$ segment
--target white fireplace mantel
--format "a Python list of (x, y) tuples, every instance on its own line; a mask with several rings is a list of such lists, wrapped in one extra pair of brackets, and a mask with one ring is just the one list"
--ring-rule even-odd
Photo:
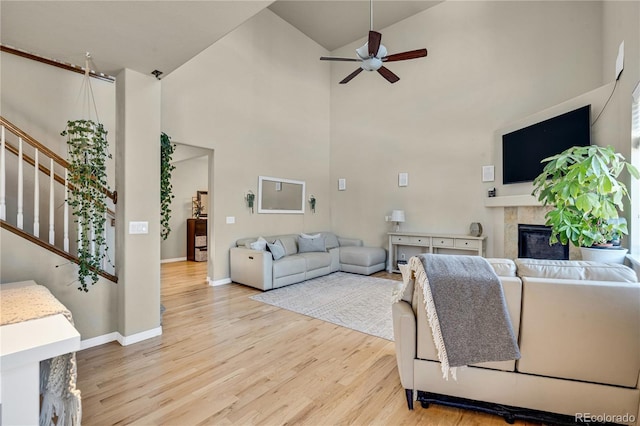
[(493, 208), (502, 207), (518, 207), (527, 206), (538, 207), (542, 207), (542, 204), (534, 196), (526, 194), (528, 195), (513, 195), (509, 196), (489, 197), (485, 198), (485, 207)]

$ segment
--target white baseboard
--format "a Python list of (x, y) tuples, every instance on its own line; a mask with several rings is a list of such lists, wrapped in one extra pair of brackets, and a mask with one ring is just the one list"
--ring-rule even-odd
[(162, 327), (160, 326), (153, 329), (127, 336), (123, 336), (118, 332), (118, 341), (122, 346), (126, 346), (151, 338), (156, 337), (162, 334)]
[(218, 286), (228, 284), (232, 282), (230, 278), (226, 278), (218, 280), (211, 280), (208, 276), (207, 278), (207, 282), (208, 282), (210, 286)]
[(122, 346), (126, 346), (132, 344), (151, 338), (158, 336), (162, 334), (162, 326), (139, 333), (128, 336), (123, 336), (118, 332), (114, 332), (81, 341), (80, 351), (104, 344), (114, 341), (118, 341)]
[(84, 340), (81, 341), (80, 350), (83, 350), (118, 340), (119, 332), (113, 332), (111, 333)]
[(161, 260), (161, 264), (164, 263), (169, 263), (182, 261), (186, 261), (188, 259), (185, 257), (179, 257), (181, 258), (177, 258), (163, 259)]

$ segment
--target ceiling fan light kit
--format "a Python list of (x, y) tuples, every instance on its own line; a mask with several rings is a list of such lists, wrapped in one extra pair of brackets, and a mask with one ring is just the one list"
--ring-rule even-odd
[(383, 62), (388, 62), (414, 59), (427, 56), (427, 49), (420, 49), (389, 55), (385, 46), (381, 44), (382, 34), (373, 30), (373, 9), (371, 0), (371, 28), (369, 32), (368, 41), (361, 47), (356, 50), (357, 58), (321, 57), (320, 60), (334, 61), (360, 62), (360, 67), (341, 81), (340, 84), (345, 84), (359, 74), (362, 70), (371, 71), (376, 71), (389, 82), (392, 83), (398, 82), (400, 78), (387, 68), (383, 66)]

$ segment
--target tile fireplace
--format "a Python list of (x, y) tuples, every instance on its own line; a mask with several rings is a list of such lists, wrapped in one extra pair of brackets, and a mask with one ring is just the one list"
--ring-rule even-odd
[[(513, 259), (514, 258), (520, 257), (519, 247), (519, 225), (523, 224), (544, 226), (545, 220), (545, 214), (552, 208), (539, 206), (509, 206), (504, 208), (504, 257)], [(569, 246), (569, 259), (580, 259), (581, 257), (579, 249)], [(548, 233), (545, 242), (548, 247)]]
[(551, 228), (544, 225), (522, 224), (518, 224), (518, 258), (546, 259), (569, 260), (569, 246), (558, 243), (550, 245), (549, 241), (551, 234)]

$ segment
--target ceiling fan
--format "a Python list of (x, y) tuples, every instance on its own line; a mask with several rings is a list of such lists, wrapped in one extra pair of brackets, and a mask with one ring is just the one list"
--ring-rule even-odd
[(420, 49), (389, 55), (385, 46), (381, 44), (382, 34), (373, 30), (373, 0), (370, 0), (370, 29), (367, 42), (361, 47), (356, 50), (357, 58), (325, 57), (320, 57), (320, 60), (335, 61), (360, 62), (360, 67), (343, 79), (339, 84), (346, 84), (364, 70), (371, 71), (376, 71), (391, 83), (399, 82), (399, 77), (383, 65), (383, 62), (388, 62), (414, 59), (427, 56), (427, 49)]

